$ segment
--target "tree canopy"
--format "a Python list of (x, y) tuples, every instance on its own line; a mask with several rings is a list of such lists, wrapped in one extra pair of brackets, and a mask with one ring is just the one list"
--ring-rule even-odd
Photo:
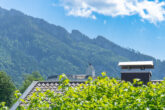
[(10, 77), (4, 72), (0, 72), (0, 102), (7, 102), (5, 103), (9, 106), (13, 103), (14, 97), (14, 92), (16, 89), (16, 88)]
[(21, 92), (23, 93), (30, 84), (34, 81), (40, 81), (44, 80), (44, 79), (39, 72), (33, 72), (30, 74), (24, 74), (24, 80), (22, 85), (20, 89)]

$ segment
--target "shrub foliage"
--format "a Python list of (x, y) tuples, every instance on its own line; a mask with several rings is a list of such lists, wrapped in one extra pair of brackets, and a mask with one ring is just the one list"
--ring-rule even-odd
[[(113, 78), (111, 80), (110, 78), (106, 76), (106, 73), (102, 73), (102, 77), (99, 77), (96, 79), (89, 78), (85, 83), (73, 88), (74, 87), (69, 87), (69, 80), (65, 77), (67, 76), (63, 75), (60, 77), (61, 81), (61, 86), (60, 84), (59, 89), (63, 92), (61, 93), (56, 93), (50, 90), (48, 90), (45, 92), (41, 92), (39, 87), (37, 90), (30, 98), (29, 96), (29, 102), (25, 102), (24, 100), (21, 100), (25, 105), (20, 106), (21, 109), (27, 109), (31, 110), (31, 109), (35, 110), (42, 109), (55, 109), (53, 110), (60, 109), (71, 109), (82, 110), (87, 109), (91, 110), (95, 109), (98, 110), (102, 109), (109, 110), (117, 110), (121, 109), (130, 110), (153, 110), (158, 109), (160, 110), (165, 108), (165, 80), (160, 83), (153, 84), (150, 82), (146, 85), (142, 85), (141, 86), (142, 82), (135, 79), (133, 83), (123, 81), (119, 81)], [(24, 106), (27, 104), (25, 103), (28, 103), (28, 106)], [(139, 86), (134, 86), (136, 85), (141, 85)]]

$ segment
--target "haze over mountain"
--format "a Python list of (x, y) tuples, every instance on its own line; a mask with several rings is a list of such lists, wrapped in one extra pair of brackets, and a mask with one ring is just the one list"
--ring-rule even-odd
[(46, 78), (47, 76), (64, 73), (69, 74), (85, 74), (85, 72), (89, 62), (94, 66), (98, 76), (101, 72), (106, 71), (109, 76), (120, 77), (119, 67), (117, 65), (119, 61), (136, 61), (143, 60), (141, 61), (153, 60), (155, 64), (155, 68), (152, 75), (153, 79), (162, 79), (165, 75), (165, 62), (156, 59), (150, 56), (141, 54), (132, 49), (127, 49), (120, 46), (108, 40), (102, 36), (97, 36), (96, 38), (92, 39), (78, 31), (79, 30), (74, 30), (70, 33), (62, 27), (47, 23), (46, 21), (26, 15), (18, 11), (14, 10), (7, 10), (0, 8), (0, 70), (6, 71), (12, 78), (16, 84), (23, 80), (21, 75), (24, 73), (30, 73), (34, 71), (39, 71)]

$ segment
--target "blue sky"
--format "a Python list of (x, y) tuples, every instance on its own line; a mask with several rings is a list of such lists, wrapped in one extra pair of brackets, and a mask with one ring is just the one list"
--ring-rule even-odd
[(161, 60), (165, 60), (165, 1), (151, 0), (93, 0), (0, 0), (0, 7), (7, 9), (11, 9), (11, 8), (19, 10), (28, 15), (44, 19), (50, 23), (61, 26), (66, 28), (70, 33), (72, 29), (77, 29), (91, 38), (95, 38), (99, 35), (101, 35), (121, 46), (128, 48), (132, 48), (142, 53), (153, 56)]

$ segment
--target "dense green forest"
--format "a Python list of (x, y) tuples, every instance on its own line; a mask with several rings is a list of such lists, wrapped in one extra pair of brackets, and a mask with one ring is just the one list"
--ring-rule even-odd
[(85, 74), (85, 72), (89, 62), (94, 66), (98, 76), (102, 71), (106, 71), (108, 76), (116, 77), (120, 77), (119, 67), (117, 65), (119, 61), (125, 61), (148, 60), (153, 60), (155, 64), (155, 68), (153, 71), (153, 79), (162, 79), (165, 75), (165, 62), (156, 59), (150, 56), (141, 54), (132, 49), (127, 49), (120, 46), (101, 36), (91, 39), (77, 30), (74, 30), (70, 33), (66, 30), (63, 27), (48, 23), (44, 20), (28, 16), (18, 11), (14, 10), (7, 10), (0, 8), (0, 70), (4, 71), (9, 74), (16, 85), (20, 85), (23, 80), (23, 74), (30, 73), (34, 71), (39, 71), (46, 80), (47, 76), (64, 73), (67, 74)]

